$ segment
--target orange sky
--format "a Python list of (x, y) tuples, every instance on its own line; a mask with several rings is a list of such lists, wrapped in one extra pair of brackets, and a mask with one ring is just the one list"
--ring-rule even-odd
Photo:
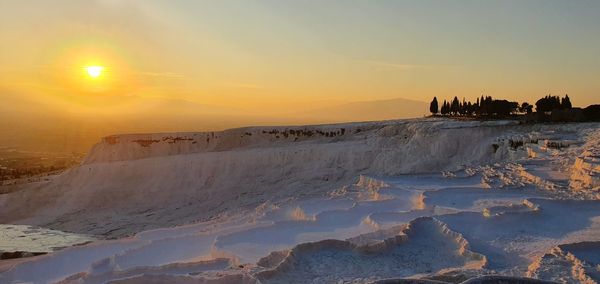
[[(600, 55), (600, 21), (596, 13), (600, 8), (599, 1), (429, 1), (289, 1), (285, 0), (163, 1), (66, 0), (46, 1), (0, 1), (0, 97), (5, 103), (0, 108), (0, 113), (15, 121), (26, 114), (47, 112), (65, 116), (114, 118), (147, 115), (172, 117), (190, 114), (230, 118), (227, 127), (261, 123), (302, 123), (327, 122), (327, 114), (316, 119), (314, 110), (354, 102), (400, 98), (429, 102), (434, 95), (441, 99), (455, 96), (473, 99), (483, 94), (532, 103), (538, 98), (550, 93), (557, 95), (568, 93), (576, 107), (598, 103), (600, 87)], [(97, 79), (90, 78), (83, 67), (90, 65), (104, 66), (104, 73)], [(125, 130), (153, 131), (152, 125), (134, 125), (132, 121)], [(399, 113), (392, 113), (389, 118), (416, 116), (399, 109)], [(198, 129), (226, 127), (209, 124), (207, 119)], [(161, 129), (190, 130), (166, 123)], [(351, 115), (343, 119), (364, 118)]]

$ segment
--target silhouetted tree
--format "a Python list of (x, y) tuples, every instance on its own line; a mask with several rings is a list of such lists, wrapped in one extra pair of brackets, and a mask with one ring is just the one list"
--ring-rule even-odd
[(434, 115), (435, 115), (439, 112), (438, 107), (438, 102), (436, 97), (434, 97), (433, 100), (430, 105), (430, 112)]
[(536, 110), (539, 112), (544, 112), (551, 111), (555, 109), (561, 109), (562, 105), (559, 97), (557, 96), (553, 96), (549, 95), (545, 97), (540, 99), (536, 102)]
[(464, 115), (468, 114), (468, 104), (465, 98), (463, 96), (462, 109), (462, 114)]
[(488, 114), (500, 116), (506, 116), (514, 112), (518, 109), (518, 103), (516, 102), (510, 102), (506, 100), (493, 100), (489, 105), (488, 109)]
[(533, 106), (526, 102), (523, 102), (520, 108), (520, 110), (522, 113), (526, 113), (529, 114), (533, 112)]
[(460, 103), (456, 95), (452, 101), (450, 108), (450, 112), (454, 114), (458, 114), (460, 110)]
[(490, 105), (492, 101), (493, 100), (491, 96), (484, 97), (482, 96), (479, 102), (479, 106), (476, 113), (478, 115), (488, 115), (492, 114), (492, 111), (490, 109)]
[(449, 105), (447, 101), (445, 100), (444, 99), (441, 109), (441, 113), (442, 115), (446, 115), (448, 114), (450, 110), (449, 109)]
[(571, 109), (572, 107), (572, 105), (570, 99), (568, 95), (564, 95), (566, 96), (562, 99), (561, 104), (562, 108), (565, 109)]

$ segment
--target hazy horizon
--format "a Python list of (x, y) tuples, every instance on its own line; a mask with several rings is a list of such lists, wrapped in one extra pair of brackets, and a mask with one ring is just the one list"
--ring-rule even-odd
[[(0, 146), (25, 145), (33, 139), (56, 135), (67, 141), (68, 137), (108, 135), (112, 133), (216, 130), (250, 125), (303, 124), (417, 117), (427, 113), (427, 104), (434, 95), (441, 101), (456, 96), (470, 100), (483, 95), (530, 103), (547, 94), (570, 96), (574, 106), (586, 106), (598, 99), (600, 59), (596, 54), (600, 47), (598, 10), (600, 3), (595, 1), (500, 1), (485, 3), (474, 1), (260, 1), (114, 1), (110, 0), (80, 1), (49, 1), (0, 1), (0, 63), (0, 119), (6, 122), (0, 128), (3, 137)], [(344, 113), (344, 105), (382, 101), (400, 98), (424, 103), (422, 109), (410, 103), (396, 112), (387, 105), (387, 111), (357, 111), (358, 107)], [(99, 65), (99, 76), (91, 78), (86, 68)]]

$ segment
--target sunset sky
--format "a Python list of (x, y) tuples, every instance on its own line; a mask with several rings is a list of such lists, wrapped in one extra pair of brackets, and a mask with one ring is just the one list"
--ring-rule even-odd
[[(517, 0), (513, 1), (349, 1), (292, 1), (280, 0), (248, 1), (182, 1), (55, 0), (51, 1), (0, 0), (0, 94), (6, 111), (30, 107), (72, 114), (116, 114), (147, 110), (144, 106), (161, 106), (161, 111), (168, 114), (169, 106), (182, 102), (202, 105), (208, 112), (232, 111), (246, 115), (281, 116), (326, 105), (397, 98), (428, 102), (434, 95), (440, 98), (461, 97), (474, 98), (484, 94), (532, 103), (545, 94), (569, 95), (576, 107), (597, 103), (600, 97), (600, 1)], [(103, 66), (102, 75), (92, 79), (85, 71), (86, 66)]]

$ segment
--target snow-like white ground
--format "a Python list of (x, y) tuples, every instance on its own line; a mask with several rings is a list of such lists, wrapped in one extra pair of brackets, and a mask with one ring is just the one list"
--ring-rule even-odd
[(97, 240), (90, 236), (76, 234), (72, 234), (54, 230), (33, 227), (25, 225), (8, 225), (0, 224), (0, 252), (9, 252), (20, 251), (42, 253), (52, 252), (62, 248), (85, 243)]
[(600, 280), (600, 187), (600, 124), (520, 125), (513, 122), (463, 122), (433, 119), (298, 127), (245, 128), (216, 133), (192, 133), (110, 136), (97, 145), (80, 167), (71, 170), (45, 185), (26, 188), (0, 197), (0, 222), (34, 225), (113, 238), (23, 260), (0, 273), (0, 283), (152, 283), (327, 283), (346, 281), (359, 283), (388, 278), (415, 277), (441, 279), (491, 274), (535, 277), (547, 280), (587, 283)]

